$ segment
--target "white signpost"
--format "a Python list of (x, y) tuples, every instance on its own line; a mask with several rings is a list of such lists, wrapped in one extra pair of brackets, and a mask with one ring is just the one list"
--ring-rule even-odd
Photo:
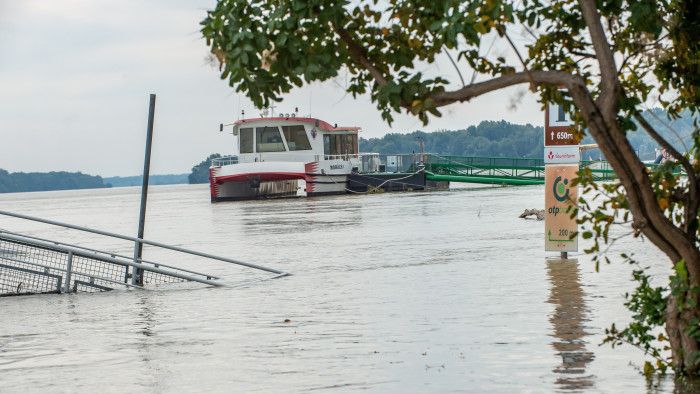
[(567, 252), (578, 252), (578, 245), (577, 238), (571, 238), (571, 234), (575, 233), (578, 228), (575, 217), (571, 218), (570, 212), (577, 207), (578, 192), (577, 187), (572, 187), (571, 182), (575, 177), (579, 167), (580, 155), (578, 143), (574, 138), (573, 127), (574, 123), (560, 105), (552, 104), (547, 104), (545, 119), (544, 153), (545, 169), (545, 251), (560, 251), (563, 259), (567, 257)]

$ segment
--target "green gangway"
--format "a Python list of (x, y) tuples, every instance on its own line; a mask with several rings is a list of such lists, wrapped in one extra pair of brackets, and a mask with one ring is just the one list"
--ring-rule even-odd
[[(431, 154), (424, 154), (423, 159), (427, 180), (504, 185), (537, 185), (544, 184), (545, 163), (543, 158), (514, 158), (467, 156), (450, 156)], [(608, 181), (616, 178), (615, 174), (606, 161), (580, 161), (580, 168), (589, 167), (591, 170), (595, 180)]]

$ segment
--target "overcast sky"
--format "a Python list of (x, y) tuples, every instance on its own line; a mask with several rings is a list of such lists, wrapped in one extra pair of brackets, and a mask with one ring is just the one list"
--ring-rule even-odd
[[(137, 175), (142, 173), (149, 99), (151, 92), (157, 95), (151, 174), (187, 173), (211, 153), (232, 154), (234, 147), (232, 135), (218, 132), (218, 124), (235, 122), (241, 109), (250, 117), (259, 113), (243, 95), (235, 93), (206, 61), (208, 49), (199, 32), (199, 24), (216, 0), (0, 0), (0, 168), (13, 172), (79, 171), (104, 177)], [(428, 131), (461, 129), (488, 120), (505, 119), (513, 123), (542, 125), (544, 116), (530, 93), (518, 98), (526, 87), (493, 93), (465, 104), (457, 104), (443, 108), (443, 118), (433, 118), (427, 127), (413, 117), (400, 115), (390, 129), (367, 97), (355, 100), (344, 92), (345, 75), (331, 82), (316, 84), (292, 91), (278, 107), (278, 111), (291, 113), (296, 106), (301, 112), (339, 125), (362, 127), (361, 137), (380, 137), (390, 132), (406, 133), (418, 130)], [(459, 81), (453, 68), (446, 58), (424, 71)], [(519, 103), (516, 109), (511, 108), (513, 100)], [(464, 68), (466, 79), (472, 75)]]

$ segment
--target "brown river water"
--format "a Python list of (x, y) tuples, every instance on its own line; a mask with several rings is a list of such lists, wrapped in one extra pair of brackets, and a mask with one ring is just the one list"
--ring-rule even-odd
[[(601, 345), (605, 329), (615, 322), (620, 328), (630, 317), (623, 305), (625, 292), (632, 291), (631, 270), (617, 255), (631, 251), (658, 276), (661, 285), (670, 263), (647, 241), (627, 237), (617, 242), (610, 255), (613, 262), (596, 272), (589, 255), (573, 252), (567, 261), (544, 251), (544, 223), (517, 217), (525, 208), (544, 208), (544, 186), (510, 187), (453, 186), (449, 191), (382, 194), (210, 204), (208, 185), (152, 186), (149, 196), (145, 238), (288, 271), (295, 275), (226, 289), (195, 284), (158, 286), (147, 291), (123, 290), (90, 294), (41, 295), (0, 298), (0, 393), (107, 392), (254, 392), (271, 393), (324, 392), (439, 393), (524, 392), (669, 393), (681, 387), (670, 378), (647, 379), (637, 371), (644, 361), (643, 353), (629, 346)], [(132, 236), (137, 231), (140, 188), (0, 194), (0, 209)], [(134, 247), (128, 242), (0, 216), (0, 228), (129, 255)], [(146, 246), (144, 258), (213, 274), (229, 284), (268, 275), (235, 266), (174, 254)]]

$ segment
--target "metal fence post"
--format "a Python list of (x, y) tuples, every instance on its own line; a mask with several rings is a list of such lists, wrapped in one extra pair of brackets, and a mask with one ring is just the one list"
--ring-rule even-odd
[(69, 250), (67, 258), (66, 271), (66, 277), (64, 286), (62, 290), (64, 292), (70, 292), (70, 285), (72, 268), (73, 252)]
[[(151, 93), (150, 97), (149, 114), (148, 119), (146, 148), (144, 164), (143, 178), (140, 209), (139, 225), (137, 238), (142, 239), (144, 234), (147, 195), (148, 189), (152, 141), (153, 131), (154, 115), (156, 95)], [(132, 285), (143, 285), (143, 270), (139, 268), (134, 268), (132, 276)], [(139, 264), (142, 254), (143, 244), (138, 240), (135, 245), (134, 254), (134, 262)]]

